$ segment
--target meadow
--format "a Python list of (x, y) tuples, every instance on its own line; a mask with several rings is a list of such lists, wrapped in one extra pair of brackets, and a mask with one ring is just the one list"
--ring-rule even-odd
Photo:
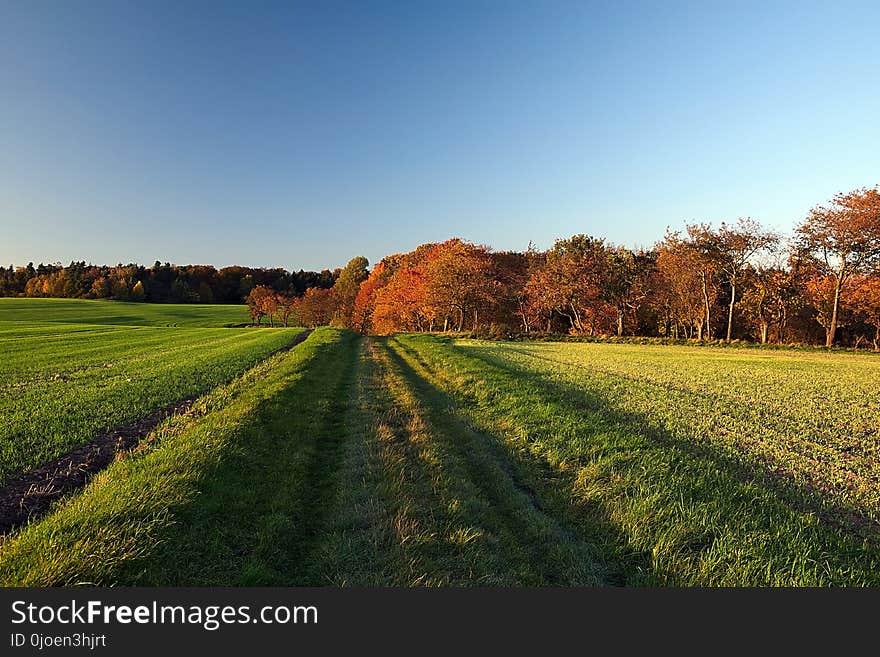
[[(61, 387), (101, 369), (83, 390), (114, 370), (102, 349), (124, 351), (118, 366), (131, 368), (117, 385), (143, 371), (134, 390), (151, 390), (140, 407), (133, 394), (127, 402), (103, 406), (106, 393), (61, 408), (83, 407), (81, 414), (47, 412), (4, 439), (21, 454), (12, 471), (32, 467), (34, 446), (16, 447), (39, 426), (56, 421), (54, 444), (76, 443), (132, 407), (131, 418), (179, 394), (199, 395), (187, 412), (175, 414), (150, 431), (140, 444), (26, 526), (11, 532), (0, 543), (0, 584), (473, 586), (478, 585), (793, 586), (880, 585), (880, 504), (878, 474), (880, 431), (880, 357), (867, 354), (658, 345), (484, 341), (423, 334), (367, 337), (323, 326), (290, 350), (271, 353), (300, 331), (261, 329), (162, 328), (65, 324), (10, 327), (19, 334), (3, 343), (4, 355), (15, 346), (18, 369), (2, 364), (3, 397), (13, 384), (68, 370), (71, 380), (49, 383), (43, 392), (0, 410), (3, 418), (62, 397)], [(244, 350), (233, 365), (216, 365), (237, 346)], [(176, 392), (160, 399), (163, 381), (176, 381)], [(168, 349), (173, 356), (149, 360), (156, 349)]]
[[(172, 310), (143, 304), (116, 304), (108, 302), (2, 299), (0, 305), (0, 433), (0, 486), (10, 477), (40, 465), (93, 438), (144, 417), (152, 411), (205, 392), (243, 372), (276, 351), (290, 344), (300, 330), (259, 331), (246, 329), (193, 328), (208, 324), (218, 326), (234, 316), (229, 307), (194, 307), (188, 315), (184, 306)], [(186, 327), (158, 326), (173, 318)]]
[(42, 299), (22, 298), (0, 298), (0, 322), (26, 322), (30, 323), (57, 322), (68, 324), (97, 324), (146, 326), (222, 327), (247, 324), (250, 320), (246, 306), (217, 304), (151, 304), (115, 301), (47, 298)]

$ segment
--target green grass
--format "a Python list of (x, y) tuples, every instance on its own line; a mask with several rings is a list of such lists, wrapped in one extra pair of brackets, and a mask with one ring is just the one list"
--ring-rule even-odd
[(152, 326), (222, 327), (250, 322), (246, 305), (201, 304), (153, 304), (95, 300), (59, 299), (0, 298), (0, 322), (24, 322), (31, 323), (58, 322), (70, 324), (98, 324)]
[(880, 558), (878, 547), (876, 466), (878, 359), (798, 353), (774, 354), (665, 347), (494, 343), (464, 340), (455, 342), (429, 336), (402, 336), (391, 343), (421, 376), (454, 398), (458, 412), (508, 453), (511, 467), (521, 472), (548, 508), (562, 515), (576, 532), (601, 541), (609, 569), (629, 584), (700, 585), (878, 585)]
[(49, 322), (36, 324), (24, 321), (0, 322), (0, 456), (0, 484), (15, 474), (30, 470), (105, 432), (128, 424), (174, 402), (201, 394), (251, 367), (275, 351), (291, 343), (300, 329), (265, 330), (206, 328), (178, 328)]
[[(355, 352), (355, 335), (332, 329), (318, 330), (295, 349), (268, 359), (229, 384), (218, 387), (200, 399), (189, 414), (172, 417), (155, 431), (145, 449), (115, 463), (98, 475), (83, 492), (57, 505), (54, 513), (7, 538), (0, 546), (0, 585), (116, 584), (121, 583), (257, 584), (296, 580), (308, 566), (314, 519), (326, 492), (323, 450), (326, 441), (337, 440), (337, 397), (351, 375), (346, 373)], [(324, 422), (311, 431), (317, 416)]]
[(191, 412), (165, 422), (139, 452), (110, 466), (81, 492), (56, 505), (52, 513), (0, 542), (0, 584), (470, 586), (569, 585), (782, 586), (880, 585), (880, 526), (877, 467), (880, 359), (865, 355), (619, 344), (507, 343), (413, 335), (364, 339), (348, 331), (322, 328), (291, 351), (273, 357), (203, 396)]
[(383, 339), (367, 341), (360, 357), (358, 385), (349, 416), (350, 434), (339, 478), (343, 484), (323, 542), (321, 568), (324, 584), (369, 586), (442, 586), (595, 585), (603, 582), (605, 574), (594, 545), (570, 534), (558, 521), (537, 507), (529, 491), (510, 477), (503, 458), (480, 434), (448, 413), (448, 400), (409, 369)]

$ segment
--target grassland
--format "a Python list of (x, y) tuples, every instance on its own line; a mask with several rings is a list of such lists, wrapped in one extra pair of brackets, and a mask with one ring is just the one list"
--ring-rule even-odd
[(353, 353), (354, 335), (328, 329), (317, 332), (290, 352), (279, 354), (199, 399), (190, 413), (173, 417), (154, 432), (146, 448), (110, 465), (80, 494), (65, 502), (52, 514), (0, 544), (0, 582), (33, 585), (97, 583), (232, 584), (264, 584), (292, 577), (290, 569), (304, 569), (312, 534), (308, 529), (322, 507), (326, 507), (322, 448), (338, 434), (337, 399), (351, 377), (344, 371)]
[(28, 584), (469, 586), (474, 585), (880, 585), (880, 509), (877, 455), (880, 425), (880, 357), (866, 355), (633, 345), (488, 342), (421, 335), (363, 338), (345, 330), (322, 328), (289, 352), (277, 354), (203, 395), (189, 412), (162, 423), (138, 451), (115, 463), (44, 517), (0, 542), (0, 584)]
[[(104, 432), (126, 425), (176, 401), (199, 395), (243, 372), (293, 340), (300, 331), (296, 329), (267, 331), (213, 328), (174, 328), (140, 325), (110, 325), (112, 302), (85, 302), (74, 315), (91, 323), (63, 323), (58, 320), (68, 317), (67, 307), (34, 300), (39, 312), (7, 311), (6, 305), (0, 306), (0, 412), (0, 485), (11, 476), (29, 470)], [(124, 304), (144, 310), (141, 325), (158, 319), (161, 313), (146, 304)], [(198, 309), (194, 310), (193, 323), (207, 322), (207, 317)], [(35, 323), (24, 319), (32, 314), (40, 314), (42, 321)], [(13, 300), (24, 306), (25, 300)]]
[(222, 327), (245, 324), (250, 322), (246, 305), (200, 304), (152, 304), (96, 300), (60, 299), (0, 298), (0, 322), (33, 323), (58, 322), (68, 324), (97, 324), (146, 326)]
[(542, 507), (565, 514), (575, 532), (596, 538), (613, 579), (630, 584), (675, 585), (812, 585), (877, 584), (880, 561), (876, 461), (880, 361), (877, 357), (607, 345), (505, 344), (405, 336), (391, 341), (415, 374), (449, 396), (449, 408), (462, 415), (491, 443), (506, 448), (505, 462), (534, 492)]

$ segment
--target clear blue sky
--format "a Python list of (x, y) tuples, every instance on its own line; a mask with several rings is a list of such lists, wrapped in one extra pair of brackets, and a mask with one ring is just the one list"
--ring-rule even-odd
[(374, 262), (385, 255), (456, 235), (503, 250), (550, 246), (554, 239), (585, 231), (630, 246), (652, 244), (669, 225), (749, 216), (786, 231), (812, 206), (843, 190), (880, 183), (880, 3), (814, 2), (462, 2), (130, 2), (0, 0), (0, 263), (64, 261), (232, 264), (314, 269), (339, 266), (358, 253)]

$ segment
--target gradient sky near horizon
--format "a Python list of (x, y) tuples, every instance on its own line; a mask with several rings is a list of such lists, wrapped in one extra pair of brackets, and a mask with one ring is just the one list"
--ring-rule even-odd
[(478, 0), (467, 2), (137, 2), (0, 0), (0, 264), (86, 260), (97, 264), (170, 262), (317, 269), (340, 266), (359, 253), (374, 262), (385, 255), (456, 235), (498, 249), (544, 248), (560, 237), (586, 232), (629, 246), (649, 246), (670, 226), (748, 216), (786, 232), (811, 208), (839, 191), (880, 184), (880, 2), (583, 2)]

